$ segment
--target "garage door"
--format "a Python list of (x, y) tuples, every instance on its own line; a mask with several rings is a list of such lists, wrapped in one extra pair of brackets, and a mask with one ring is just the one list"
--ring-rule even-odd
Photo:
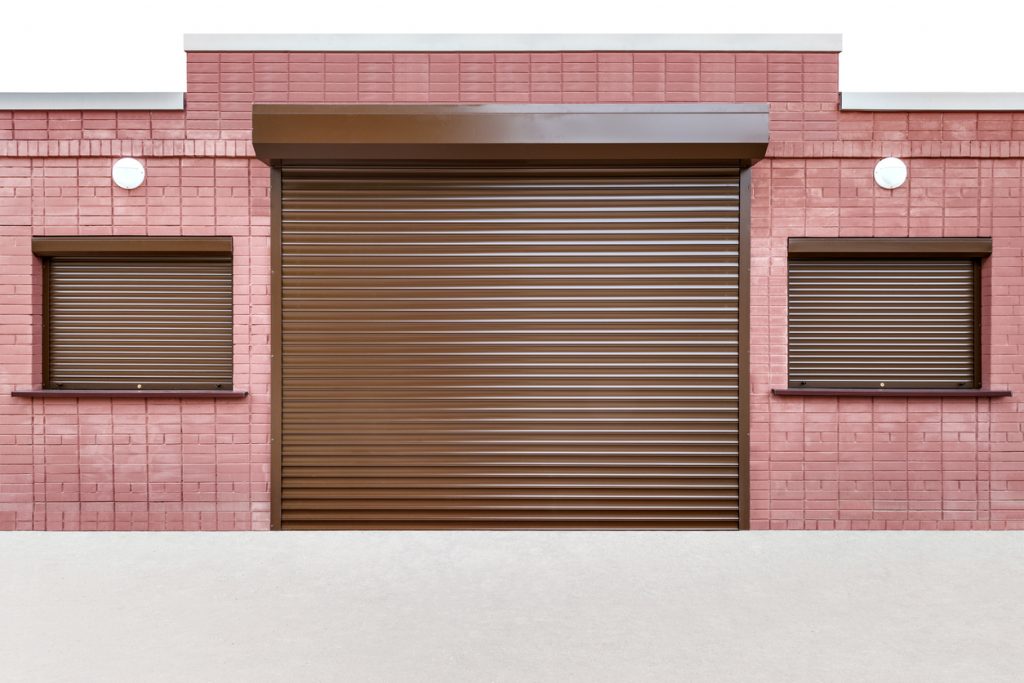
[(736, 528), (739, 524), (739, 172), (736, 166), (375, 164), (349, 167), (286, 165), (282, 168), (281, 385), (281, 527), (295, 529), (440, 528)]

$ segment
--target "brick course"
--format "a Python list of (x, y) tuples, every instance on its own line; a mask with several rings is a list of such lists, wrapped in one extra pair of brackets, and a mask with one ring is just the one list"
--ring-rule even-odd
[[(1024, 112), (839, 112), (837, 55), (786, 53), (193, 53), (189, 53), (187, 106), (184, 112), (0, 111), (0, 357), (0, 529), (266, 529), (269, 524), (269, 171), (251, 156), (252, 102), (515, 103), (656, 102), (768, 102), (771, 106), (771, 141), (767, 158), (753, 167), (751, 358), (751, 513), (753, 529), (1024, 529), (1024, 425), (1019, 398), (981, 399), (772, 397), (769, 389), (786, 385), (786, 239), (791, 236), (993, 236), (996, 248), (983, 273), (985, 385), (1017, 391), (1024, 366), (1024, 175)], [(40, 272), (30, 250), (31, 235), (182, 235), (232, 235), (235, 247), (235, 385), (251, 392), (246, 400), (11, 398), (10, 389), (39, 386)], [(123, 154), (140, 157), (148, 169), (145, 185), (129, 193), (110, 185), (110, 164)], [(908, 184), (890, 193), (873, 185), (873, 162), (888, 154), (904, 157), (910, 169)]]

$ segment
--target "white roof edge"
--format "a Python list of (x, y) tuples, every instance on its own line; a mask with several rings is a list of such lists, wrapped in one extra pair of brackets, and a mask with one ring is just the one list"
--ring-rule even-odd
[(0, 110), (175, 110), (179, 111), (184, 109), (184, 93), (180, 92), (24, 92), (18, 93), (0, 92)]
[(842, 48), (842, 34), (184, 34), (185, 51), (198, 52), (322, 51), (329, 52), (472, 52), (594, 51), (805, 52), (840, 52)]
[(1024, 110), (1024, 93), (1000, 92), (842, 92), (841, 97), (841, 109), (845, 111), (1013, 111)]

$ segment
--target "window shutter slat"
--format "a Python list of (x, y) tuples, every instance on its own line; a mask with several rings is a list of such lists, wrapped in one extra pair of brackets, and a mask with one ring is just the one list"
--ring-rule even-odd
[(976, 265), (971, 259), (855, 260), (792, 260), (789, 264), (789, 387), (795, 388), (977, 388), (976, 365), (977, 326), (976, 299)]
[(48, 313), (48, 388), (70, 389), (231, 389), (232, 377), (232, 284), (231, 261), (228, 255), (200, 256), (137, 256), (55, 257), (50, 260), (47, 303)]

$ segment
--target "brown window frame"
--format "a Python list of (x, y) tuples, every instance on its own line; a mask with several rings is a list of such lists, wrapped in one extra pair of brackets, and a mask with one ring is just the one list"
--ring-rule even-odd
[[(852, 395), (873, 396), (1009, 396), (1011, 391), (983, 389), (982, 346), (981, 270), (984, 260), (992, 254), (992, 238), (789, 238), (789, 260), (881, 260), (888, 259), (911, 260), (966, 260), (971, 262), (973, 269), (974, 342), (973, 357), (973, 381), (970, 387), (940, 388), (901, 386), (893, 388), (878, 387), (822, 386), (794, 386), (787, 367), (787, 389), (772, 389), (775, 395), (809, 395), (832, 396)], [(787, 304), (787, 328), (790, 309)]]
[(121, 396), (237, 397), (245, 397), (248, 392), (234, 390), (233, 377), (226, 383), (222, 382), (210, 387), (197, 387), (195, 383), (183, 383), (179, 386), (163, 382), (159, 388), (145, 388), (141, 389), (79, 386), (72, 388), (57, 387), (52, 383), (49, 362), (51, 337), (50, 322), (51, 259), (65, 257), (171, 257), (224, 256), (232, 260), (232, 237), (100, 237), (62, 236), (58, 237), (37, 237), (32, 239), (32, 253), (42, 261), (42, 373), (43, 389), (14, 391), (11, 395), (32, 397), (49, 396), (85, 397), (92, 396), (115, 397)]

